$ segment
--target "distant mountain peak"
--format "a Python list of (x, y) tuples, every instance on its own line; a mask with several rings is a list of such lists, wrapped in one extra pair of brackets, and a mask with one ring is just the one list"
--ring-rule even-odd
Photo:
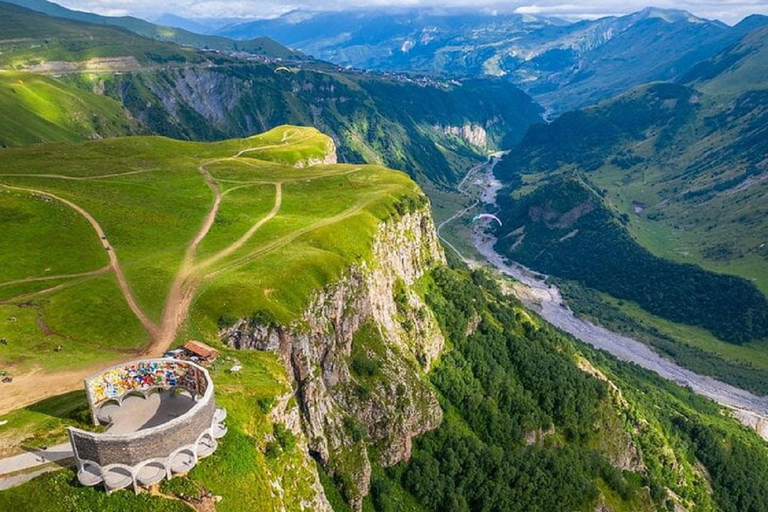
[(685, 22), (697, 24), (710, 23), (710, 21), (696, 16), (689, 12), (684, 10), (657, 8), (659, 7), (648, 7), (630, 16), (636, 17), (638, 20), (653, 19), (660, 19), (669, 23), (674, 23)]

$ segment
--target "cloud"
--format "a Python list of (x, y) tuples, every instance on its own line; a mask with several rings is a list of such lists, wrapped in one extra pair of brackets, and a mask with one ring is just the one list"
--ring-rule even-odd
[(720, 19), (729, 23), (734, 23), (752, 13), (768, 14), (768, 0), (624, 0), (620, 3), (613, 0), (582, 0), (577, 5), (555, 0), (538, 0), (534, 3), (529, 0), (310, 0), (204, 0), (166, 0), (162, 2), (155, 0), (58, 0), (63, 6), (108, 15), (132, 14), (150, 18), (166, 12), (189, 18), (224, 17), (262, 18), (275, 16), (294, 9), (322, 10), (339, 10), (352, 8), (385, 7), (485, 8), (500, 12), (557, 16), (572, 19), (593, 18), (606, 15), (628, 14), (650, 5), (662, 8), (684, 9), (704, 18)]

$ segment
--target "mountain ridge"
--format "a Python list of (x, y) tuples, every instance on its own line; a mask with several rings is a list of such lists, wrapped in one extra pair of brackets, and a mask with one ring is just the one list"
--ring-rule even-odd
[(218, 36), (197, 34), (187, 30), (157, 25), (139, 18), (129, 16), (115, 17), (103, 16), (88, 12), (72, 10), (55, 3), (44, 0), (3, 0), (6, 2), (38, 12), (61, 18), (101, 25), (113, 26), (121, 28), (158, 41), (171, 42), (186, 46), (226, 51), (242, 51), (252, 53), (261, 53), (280, 58), (301, 58), (301, 55), (286, 48), (271, 39), (258, 37), (242, 41), (234, 41)]
[(759, 18), (747, 20), (732, 28), (721, 22), (702, 19), (684, 11), (648, 8), (635, 13), (565, 24), (543, 17), (502, 13), (495, 15), (479, 12), (454, 14), (450, 11), (411, 10), (393, 11), (372, 9), (339, 13), (295, 11), (274, 19), (256, 21), (224, 28), (219, 33), (237, 38), (257, 33), (265, 34), (322, 59), (350, 66), (386, 70), (410, 70), (449, 75), (506, 75), (545, 106), (557, 113), (591, 104), (648, 81), (673, 79), (685, 73), (692, 65), (712, 56), (740, 39), (746, 30), (763, 21)]

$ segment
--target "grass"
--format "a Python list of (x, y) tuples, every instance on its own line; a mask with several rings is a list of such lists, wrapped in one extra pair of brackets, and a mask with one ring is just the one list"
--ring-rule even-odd
[(125, 115), (119, 102), (96, 94), (79, 90), (50, 78), (23, 72), (6, 71), (0, 73), (0, 147), (18, 146), (43, 142), (75, 142), (99, 136), (117, 136), (131, 133), (134, 129), (131, 123)]
[(190, 507), (180, 501), (170, 500), (147, 494), (135, 495), (130, 491), (120, 491), (109, 496), (100, 489), (80, 486), (73, 470), (67, 469), (61, 471), (45, 474), (24, 485), (0, 492), (0, 510), (34, 510), (44, 512), (83, 511), (122, 512), (126, 510), (154, 512), (189, 512)]
[[(0, 254), (0, 337), (8, 338), (8, 345), (0, 345), (0, 367), (17, 376), (37, 368), (47, 372), (90, 368), (99, 363), (137, 356), (154, 338), (151, 330), (144, 327), (121, 291), (102, 244), (107, 242), (118, 261), (138, 308), (155, 324), (162, 320), (172, 284), (184, 267), (200, 282), (177, 342), (189, 335), (215, 341), (221, 317), (246, 318), (263, 309), (285, 324), (299, 318), (315, 291), (334, 281), (351, 266), (371, 257), (371, 243), (380, 224), (394, 215), (403, 197), (421, 197), (418, 187), (406, 175), (378, 166), (326, 165), (299, 169), (294, 164), (323, 159), (332, 144), (329, 138), (314, 129), (285, 126), (254, 137), (211, 143), (184, 142), (158, 137), (133, 137), (75, 144), (53, 144), (0, 150), (0, 242), (11, 249)], [(214, 194), (201, 168), (222, 192), (220, 207), (197, 252), (185, 259), (189, 244), (195, 238), (214, 203)], [(107, 240), (100, 240), (90, 223), (64, 200), (86, 210), (104, 230)]]
[(19, 410), (0, 416), (0, 422), (7, 421), (0, 428), (0, 455), (5, 456), (17, 453), (21, 447), (28, 448), (38, 448), (44, 446), (50, 446), (67, 441), (66, 426), (75, 426), (88, 429), (92, 428), (84, 391), (77, 391), (51, 398)]

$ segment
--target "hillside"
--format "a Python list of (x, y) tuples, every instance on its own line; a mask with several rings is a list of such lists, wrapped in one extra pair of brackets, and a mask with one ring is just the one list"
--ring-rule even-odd
[[(753, 283), (765, 295), (768, 291), (764, 244), (767, 232), (765, 209), (766, 106), (768, 101), (760, 72), (764, 67), (761, 50), (766, 39), (765, 29), (758, 29), (745, 36), (742, 42), (695, 67), (683, 84), (661, 83), (644, 86), (588, 109), (567, 113), (550, 124), (533, 126), (519, 146), (497, 166), (497, 172), (510, 188), (505, 193), (508, 212), (539, 195), (539, 201), (555, 200), (563, 192), (558, 176), (576, 173), (600, 194), (601, 213), (610, 221), (598, 230), (604, 254), (623, 254), (639, 246), (670, 264), (692, 264), (709, 271), (737, 276)], [(564, 272), (575, 255), (564, 252), (566, 245), (580, 245), (586, 251), (590, 243), (587, 234), (580, 230), (562, 244), (553, 238), (538, 250), (554, 251), (540, 255), (529, 253), (528, 262), (535, 267), (549, 257), (548, 266), (555, 276), (573, 279), (614, 296), (605, 297), (574, 290), (571, 297), (576, 310), (626, 332), (635, 333), (677, 361), (724, 380), (764, 393), (764, 334), (755, 329), (765, 308), (734, 326), (749, 343), (733, 351), (722, 340), (736, 339), (710, 326), (709, 331), (681, 326), (682, 308), (672, 315), (662, 312), (674, 290), (687, 289), (687, 285), (677, 278), (665, 282), (662, 274), (649, 274), (646, 280), (665, 295), (650, 303), (615, 286), (622, 276), (635, 275), (627, 269), (608, 264), (589, 276)], [(514, 259), (534, 238), (527, 238), (513, 249), (517, 237), (508, 234), (517, 227), (508, 226), (500, 246)], [(605, 235), (618, 229), (627, 233), (618, 238)], [(719, 289), (711, 294), (710, 300), (717, 300)], [(715, 322), (725, 318), (713, 311)], [(602, 254), (585, 261), (600, 261)]]
[(757, 27), (736, 44), (725, 51), (697, 65), (681, 78), (681, 82), (690, 84), (707, 93), (714, 95), (737, 95), (745, 91), (768, 88), (768, 71), (763, 64), (768, 56), (768, 27), (764, 27), (767, 18), (760, 16), (756, 16), (743, 21), (744, 25), (753, 25)]
[(191, 140), (213, 140), (246, 135), (286, 123), (313, 126), (330, 135), (338, 146), (340, 161), (377, 163), (404, 170), (421, 181), (431, 181), (445, 186), (458, 181), (468, 162), (478, 161), (489, 150), (516, 142), (530, 125), (539, 119), (540, 107), (512, 84), (505, 80), (425, 81), (306, 67), (289, 69), (282, 66), (248, 63), (214, 67), (176, 69), (127, 74), (101, 75), (94, 79), (84, 76), (69, 76), (64, 81), (88, 91), (98, 90), (122, 103), (146, 132)]
[[(106, 493), (76, 485), (71, 469), (57, 471), (0, 494), (2, 507), (63, 511), (71, 504), (79, 509), (118, 510), (182, 510), (185, 504), (204, 504), (207, 492), (219, 497), (216, 510), (245, 512), (257, 507), (308, 510), (393, 510), (405, 505), (412, 510), (473, 510), (546, 511), (560, 508), (646, 511), (675, 508), (763, 510), (768, 454), (763, 441), (738, 426), (712, 403), (640, 370), (584, 348), (541, 322), (483, 274), (448, 268), (430, 248), (428, 230), (415, 234), (416, 245), (398, 253), (401, 263), (425, 262), (411, 282), (392, 280), (381, 274), (355, 273), (328, 288), (307, 311), (312, 322), (335, 296), (336, 322), (309, 327), (321, 341), (316, 352), (297, 330), (261, 313), (220, 331), (223, 341), (258, 350), (221, 349), (226, 360), (212, 368), (219, 404), (228, 408), (229, 432), (215, 455), (201, 462), (187, 475), (160, 486), (158, 494)], [(76, 396), (56, 398), (1, 418), (24, 432), (21, 439), (34, 446), (55, 439), (64, 425), (79, 422), (84, 400)], [(372, 311), (346, 307), (360, 300), (353, 282), (375, 276), (388, 282)], [(450, 345), (419, 360), (409, 351), (431, 349), (433, 321)], [(319, 374), (290, 382), (289, 371), (316, 366)], [(411, 446), (400, 438), (402, 427), (424, 429)], [(279, 332), (288, 347), (270, 346), (269, 339)], [(443, 351), (440, 363), (427, 372), (432, 357)], [(243, 367), (237, 374), (226, 371), (236, 362)], [(431, 262), (416, 253), (427, 252), (439, 259)], [(375, 253), (388, 268), (386, 252)], [(391, 307), (385, 322), (378, 315)], [(333, 364), (320, 364), (320, 354)], [(290, 355), (303, 354), (307, 361)]]
[(743, 343), (768, 336), (768, 301), (758, 289), (746, 280), (705, 271), (694, 265), (679, 264), (655, 257), (632, 239), (622, 225), (621, 219), (588, 184), (578, 179), (554, 180), (517, 201), (501, 203), (504, 235), (497, 244), (498, 248), (512, 259), (545, 273), (580, 282), (621, 299), (635, 302), (648, 312), (669, 320), (705, 328), (720, 338), (733, 343)]
[(264, 37), (255, 37), (240, 41), (236, 41), (223, 37), (199, 34), (178, 28), (153, 24), (138, 18), (128, 16), (118, 17), (103, 16), (92, 13), (68, 9), (58, 4), (44, 0), (7, 0), (7, 3), (12, 4), (55, 17), (98, 25), (121, 28), (145, 37), (159, 41), (175, 43), (184, 46), (224, 51), (239, 51), (283, 59), (305, 58), (302, 55), (283, 46), (271, 39)]
[(121, 29), (55, 18), (0, 1), (0, 68), (41, 70), (67, 68), (58, 63), (70, 63), (75, 70), (78, 65), (96, 70), (101, 68), (136, 69), (143, 65), (158, 64), (175, 64), (204, 61), (203, 57), (196, 53), (172, 44), (153, 41)]
[(48, 77), (22, 72), (0, 72), (0, 147), (25, 145), (44, 142), (77, 141), (129, 134), (138, 128), (125, 115), (119, 102), (93, 93), (84, 92)]
[(209, 143), (180, 141), (159, 137), (130, 137), (80, 143), (45, 144), (0, 150), (0, 246), (13, 249), (0, 253), (0, 367), (13, 378), (0, 398), (0, 452), (7, 454), (64, 441), (66, 425), (84, 426), (87, 416), (81, 378), (110, 363), (164, 352), (185, 339), (200, 339), (223, 351), (212, 369), (218, 404), (227, 408), (228, 432), (217, 451), (187, 474), (159, 486), (155, 494), (111, 493), (78, 485), (71, 469), (63, 468), (0, 492), (1, 509), (174, 511), (216, 503), (216, 510), (246, 512), (256, 508), (314, 510), (391, 510), (405, 503), (414, 510), (473, 509), (547, 511), (565, 504), (570, 509), (737, 508), (756, 512), (764, 508), (768, 453), (764, 443), (709, 401), (590, 350), (544, 324), (486, 274), (448, 266), (438, 241), (426, 198), (405, 174), (376, 166), (337, 164), (334, 141), (314, 129), (284, 126), (254, 137)]
[(256, 34), (269, 36), (285, 44), (325, 60), (368, 69), (420, 71), (453, 75), (506, 75), (554, 114), (592, 104), (643, 83), (678, 78), (694, 65), (735, 43), (749, 31), (766, 21), (759, 16), (731, 28), (719, 22), (698, 18), (684, 11), (650, 8), (625, 16), (570, 23), (555, 18), (499, 12), (487, 13), (457, 9), (438, 10), (425, 8), (398, 10), (381, 8), (342, 12), (316, 12), (294, 11), (274, 19), (255, 21), (224, 28), (220, 33), (235, 38), (246, 38)]

